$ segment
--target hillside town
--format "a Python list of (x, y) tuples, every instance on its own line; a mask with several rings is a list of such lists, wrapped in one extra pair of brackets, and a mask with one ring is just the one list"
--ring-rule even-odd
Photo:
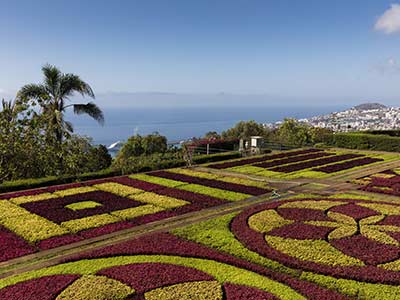
[[(336, 132), (349, 132), (356, 131), (379, 130), (385, 130), (400, 129), (400, 107), (390, 107), (377, 103), (365, 103), (341, 112), (335, 112), (325, 115), (300, 119), (297, 121), (305, 123), (313, 127), (317, 127), (330, 129)], [(269, 123), (263, 125), (266, 127), (271, 128), (275, 128), (283, 122), (281, 121), (274, 123)]]

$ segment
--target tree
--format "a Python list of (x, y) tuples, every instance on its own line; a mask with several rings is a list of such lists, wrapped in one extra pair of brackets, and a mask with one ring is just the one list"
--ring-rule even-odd
[[(34, 108), (34, 103), (30, 101), (19, 100), (15, 101), (3, 101), (1, 102), (0, 115), (0, 182), (25, 178), (35, 178), (63, 174), (77, 174), (86, 172), (97, 171), (109, 167), (112, 159), (107, 150), (104, 146), (92, 147), (90, 139), (73, 135), (63, 140), (61, 144), (56, 146), (54, 142), (49, 142), (49, 137), (46, 132), (48, 119), (43, 114), (39, 114)], [(61, 170), (59, 164), (53, 163), (62, 157), (64, 161)]]
[(313, 143), (322, 143), (326, 142), (333, 134), (333, 131), (330, 129), (318, 127), (314, 127), (310, 129), (311, 138)]
[(142, 138), (142, 145), (143, 151), (145, 155), (150, 155), (156, 153), (165, 153), (167, 150), (167, 139), (166, 137), (161, 135), (157, 132), (148, 135)]
[(38, 114), (22, 101), (6, 101), (2, 100), (2, 109), (0, 112), (0, 182), (8, 180), (31, 177), (37, 177), (44, 176), (54, 158), (53, 151), (48, 151), (42, 135), (43, 127), (43, 123), (41, 118)]
[(108, 168), (111, 165), (112, 159), (111, 155), (108, 153), (107, 149), (104, 145), (94, 146), (92, 144), (92, 140), (87, 137), (83, 137), (76, 135), (72, 135), (70, 138), (63, 141), (62, 153), (65, 158), (64, 172), (68, 174), (76, 174), (89, 172), (93, 172)]
[(222, 132), (221, 136), (222, 136), (223, 139), (248, 139), (252, 136), (260, 136), (267, 137), (269, 133), (267, 129), (261, 124), (256, 122), (253, 120), (249, 121), (241, 121), (234, 126), (234, 127)]
[(95, 95), (91, 87), (78, 76), (74, 74), (66, 73), (62, 73), (57, 67), (47, 64), (42, 69), (45, 81), (41, 84), (29, 84), (22, 87), (17, 94), (17, 99), (33, 100), (38, 102), (47, 121), (47, 130), (53, 134), (56, 142), (60, 144), (65, 136), (69, 136), (73, 131), (73, 127), (71, 123), (64, 120), (64, 114), (67, 108), (72, 107), (75, 114), (86, 114), (90, 116), (101, 124), (104, 124), (104, 117), (100, 108), (92, 102), (84, 104), (67, 104), (71, 97), (78, 93), (84, 97), (87, 96), (94, 99)]
[(309, 144), (312, 142), (311, 129), (308, 125), (301, 123), (294, 119), (286, 118), (283, 123), (279, 126), (278, 133), (278, 137), (279, 141), (283, 144), (294, 146), (304, 146)]
[(208, 132), (204, 135), (204, 139), (211, 140), (217, 139), (221, 139), (221, 136), (215, 131), (210, 131)]

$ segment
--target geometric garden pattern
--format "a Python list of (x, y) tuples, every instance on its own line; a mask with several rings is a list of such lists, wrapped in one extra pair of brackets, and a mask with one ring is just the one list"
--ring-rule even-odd
[[(335, 195), (331, 193), (299, 194), (274, 200), (270, 197), (273, 190), (265, 181), (222, 175), (234, 169), (248, 173), (254, 172), (266, 175), (279, 172), (283, 173), (300, 172), (315, 176), (322, 172), (343, 174), (357, 165), (378, 163), (380, 158), (346, 154), (335, 154), (313, 150), (305, 150), (221, 163), (211, 166), (215, 169), (231, 169), (223, 172), (204, 172), (193, 169), (174, 169), (91, 181), (0, 195), (0, 262), (128, 228), (257, 196), (265, 195), (265, 202), (236, 211), (228, 212), (165, 232), (152, 233), (92, 250), (77, 251), (71, 256), (47, 267), (38, 266), (30, 270), (0, 279), (0, 299), (17, 300), (108, 299), (135, 300), (201, 300), (352, 299), (400, 299), (400, 204), (396, 200), (399, 174), (387, 171), (378, 176), (360, 180), (368, 185), (365, 192), (355, 192)], [(370, 194), (383, 191), (391, 196)], [(307, 167), (312, 171), (301, 171)]]
[[(226, 178), (217, 177), (198, 179), (192, 176), (175, 174), (182, 181), (167, 179), (155, 176), (145, 175), (118, 177), (52, 187), (24, 192), (18, 192), (0, 196), (0, 262), (31, 253), (64, 245), (116, 231), (198, 210), (223, 204), (229, 201), (235, 201), (270, 192), (272, 190), (255, 182), (243, 180), (238, 183)], [(188, 180), (197, 181), (192, 185)], [(238, 193), (242, 189), (245, 193)]]
[(400, 205), (390, 203), (351, 199), (303, 199), (270, 203), (248, 209), (240, 214), (232, 221), (231, 228), (236, 237), (250, 249), (264, 256), (275, 260), (292, 267), (338, 277), (378, 283), (395, 284), (400, 285)]

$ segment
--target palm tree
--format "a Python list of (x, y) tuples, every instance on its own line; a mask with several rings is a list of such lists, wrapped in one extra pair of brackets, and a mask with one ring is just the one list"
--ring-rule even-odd
[(88, 115), (103, 125), (104, 121), (103, 111), (97, 105), (92, 102), (84, 104), (66, 104), (75, 93), (80, 93), (83, 97), (88, 96), (94, 100), (95, 96), (91, 87), (78, 76), (73, 74), (63, 73), (56, 67), (52, 65), (46, 64), (42, 69), (44, 76), (44, 82), (41, 84), (29, 84), (22, 87), (17, 94), (17, 99), (35, 100), (40, 104), (43, 115), (48, 119), (48, 129), (52, 131), (57, 142), (61, 144), (64, 136), (67, 136), (73, 132), (73, 128), (72, 124), (64, 119), (64, 114), (67, 108), (72, 107), (75, 114), (86, 114)]

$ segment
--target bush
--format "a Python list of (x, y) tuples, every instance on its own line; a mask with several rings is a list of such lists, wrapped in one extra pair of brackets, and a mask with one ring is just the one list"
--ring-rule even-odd
[(12, 192), (13, 191), (23, 190), (36, 188), (54, 185), (64, 184), (69, 183), (102, 178), (114, 176), (121, 175), (118, 171), (117, 171), (110, 168), (95, 172), (84, 173), (77, 175), (72, 175), (52, 176), (40, 178), (28, 179), (24, 179), (13, 181), (7, 181), (0, 184), (0, 193)]
[(149, 155), (157, 153), (165, 153), (167, 150), (167, 138), (156, 132), (147, 136), (135, 135), (129, 138), (118, 153), (116, 160), (125, 160), (131, 157), (137, 157), (143, 155)]
[[(115, 163), (113, 166), (123, 174), (135, 173), (163, 169), (185, 166), (186, 162), (180, 158), (176, 158), (176, 156), (171, 154), (152, 154), (154, 155), (147, 156), (131, 157), (124, 161), (124, 164)], [(232, 159), (241, 157), (240, 153), (236, 152), (227, 152), (229, 153), (224, 153), (208, 155), (198, 155), (193, 157), (193, 164), (200, 164), (219, 161), (224, 160)]]
[[(91, 172), (75, 175), (52, 176), (32, 179), (25, 179), (13, 181), (7, 181), (0, 184), (0, 193), (3, 193), (49, 186), (89, 180), (117, 176), (124, 174), (141, 172), (162, 169), (185, 166), (185, 162), (181, 159), (177, 159), (170, 155), (169, 159), (165, 159), (165, 156), (158, 155), (154, 157), (140, 157), (129, 162), (133, 163), (125, 166), (121, 169), (109, 168), (95, 172)], [(236, 152), (211, 155), (200, 155), (193, 157), (193, 162), (199, 164), (219, 161), (237, 158), (241, 157), (240, 153)]]
[(237, 139), (230, 139), (226, 140), (222, 139), (203, 139), (199, 140), (195, 140), (191, 146), (195, 147), (194, 149), (194, 153), (206, 153), (207, 149), (207, 145), (209, 145), (209, 153), (211, 154), (216, 153), (220, 153), (224, 151), (233, 151), (238, 150), (239, 146), (239, 140)]
[(379, 135), (360, 133), (337, 133), (326, 138), (325, 143), (332, 146), (342, 148), (366, 150), (388, 151), (391, 152), (400, 152), (400, 137), (394, 137), (386, 135)]
[(379, 135), (386, 135), (396, 137), (400, 137), (400, 130), (372, 130), (364, 132), (368, 134)]

